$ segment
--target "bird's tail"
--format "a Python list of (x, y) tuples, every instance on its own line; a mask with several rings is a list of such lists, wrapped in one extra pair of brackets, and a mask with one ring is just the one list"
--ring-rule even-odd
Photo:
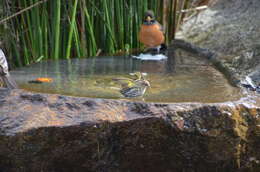
[(164, 42), (162, 45), (161, 43), (160, 51), (164, 51), (167, 50), (168, 47), (167, 46)]
[(0, 79), (1, 77), (4, 85), (4, 86), (10, 89), (14, 89), (18, 88), (17, 84), (16, 83), (12, 78), (10, 75), (3, 75), (5, 76), (0, 76)]

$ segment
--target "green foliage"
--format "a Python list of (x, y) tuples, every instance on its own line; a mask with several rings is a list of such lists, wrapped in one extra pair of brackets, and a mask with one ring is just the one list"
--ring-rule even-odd
[[(86, 57), (95, 56), (100, 50), (105, 54), (113, 54), (120, 51), (127, 52), (132, 49), (139, 48), (141, 46), (138, 40), (138, 32), (143, 19), (144, 12), (148, 9), (154, 10), (160, 23), (162, 23), (166, 29), (167, 40), (171, 40), (174, 35), (176, 23), (176, 11), (179, 10), (177, 0), (171, 0), (166, 3), (162, 0), (69, 0), (49, 0), (22, 13), (0, 25), (0, 29), (1, 33), (0, 38), (8, 52), (13, 57), (12, 62), (17, 66), (29, 64), (33, 62), (37, 62), (43, 59), (55, 59), (77, 57)], [(3, 0), (0, 5), (0, 18), (2, 19), (43, 0)], [(167, 21), (163, 21), (166, 17)]]

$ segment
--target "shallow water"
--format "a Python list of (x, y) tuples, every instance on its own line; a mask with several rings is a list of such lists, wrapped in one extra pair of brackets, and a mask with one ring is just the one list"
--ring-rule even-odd
[[(156, 61), (143, 61), (126, 56), (114, 57), (100, 57), (84, 59), (78, 59), (54, 61), (46, 61), (12, 71), (12, 74), (20, 87), (26, 90), (37, 92), (62, 94), (67, 95), (98, 98), (119, 99), (125, 99), (119, 92), (119, 85), (111, 80), (114, 78), (131, 77), (128, 73), (138, 71), (147, 73), (146, 79), (150, 81), (151, 88), (148, 88), (143, 98), (137, 98), (133, 99), (150, 102), (219, 102), (237, 100), (242, 96), (239, 89), (231, 86), (223, 75), (204, 60), (183, 51), (176, 51), (174, 56), (168, 58), (168, 60)], [(39, 77), (49, 77), (53, 79), (52, 83), (33, 84), (27, 82)]]

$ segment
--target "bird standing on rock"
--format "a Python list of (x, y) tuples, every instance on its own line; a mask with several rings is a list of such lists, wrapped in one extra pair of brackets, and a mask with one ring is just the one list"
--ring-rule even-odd
[(153, 11), (150, 10), (145, 13), (144, 23), (141, 26), (141, 28), (139, 34), (139, 38), (140, 42), (144, 44), (148, 49), (157, 49), (157, 52), (159, 52), (163, 44), (165, 48), (165, 46), (164, 41), (165, 43), (165, 39), (162, 26), (156, 21), (154, 15)]
[(4, 87), (6, 87), (10, 89), (14, 89), (18, 87), (17, 86), (15, 82), (11, 77), (8, 70), (8, 65), (5, 55), (1, 49), (0, 50), (0, 82), (3, 82)]

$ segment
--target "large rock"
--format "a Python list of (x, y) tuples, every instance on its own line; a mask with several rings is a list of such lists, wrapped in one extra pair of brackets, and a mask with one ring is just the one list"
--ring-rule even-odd
[[(218, 59), (229, 72), (241, 79), (246, 75), (259, 70), (260, 65), (260, 22), (259, 18), (260, 14), (260, 0), (210, 0), (208, 9), (199, 13), (186, 22), (184, 24), (181, 30), (177, 35), (177, 37), (185, 40), (203, 48), (206, 48), (211, 50), (218, 54)], [(259, 78), (255, 74), (253, 78), (258, 78), (258, 79), (253, 81), (260, 85)]]
[(256, 171), (260, 170), (260, 107), (260, 100), (256, 98), (244, 98), (236, 102), (230, 102), (215, 104), (202, 104), (196, 103), (172, 104), (149, 103), (109, 100), (81, 98), (56, 95), (38, 94), (17, 90), (11, 90), (0, 89), (0, 132), (0, 170), (5, 171), (113, 171), (217, 171), (226, 171), (249, 170)]
[[(260, 99), (258, 95), (252, 93), (236, 102), (227, 102), (211, 104), (189, 103), (175, 104), (149, 103), (125, 101), (83, 98), (54, 95), (32, 93), (21, 90), (12, 90), (0, 89), (0, 171), (8, 172), (25, 171), (46, 171), (50, 172), (73, 171), (179, 171), (193, 172), (228, 171), (234, 172), (249, 171), (256, 172), (260, 171)], [(247, 74), (256, 82), (259, 73), (257, 69), (259, 64), (258, 58), (259, 22), (259, 0), (244, 1), (240, 0), (212, 0), (210, 8), (203, 12), (199, 13), (197, 19), (193, 18), (185, 24), (181, 34), (184, 39), (203, 48), (197, 48), (192, 45), (187, 48), (202, 56), (211, 57), (232, 77), (239, 72), (239, 78)]]

